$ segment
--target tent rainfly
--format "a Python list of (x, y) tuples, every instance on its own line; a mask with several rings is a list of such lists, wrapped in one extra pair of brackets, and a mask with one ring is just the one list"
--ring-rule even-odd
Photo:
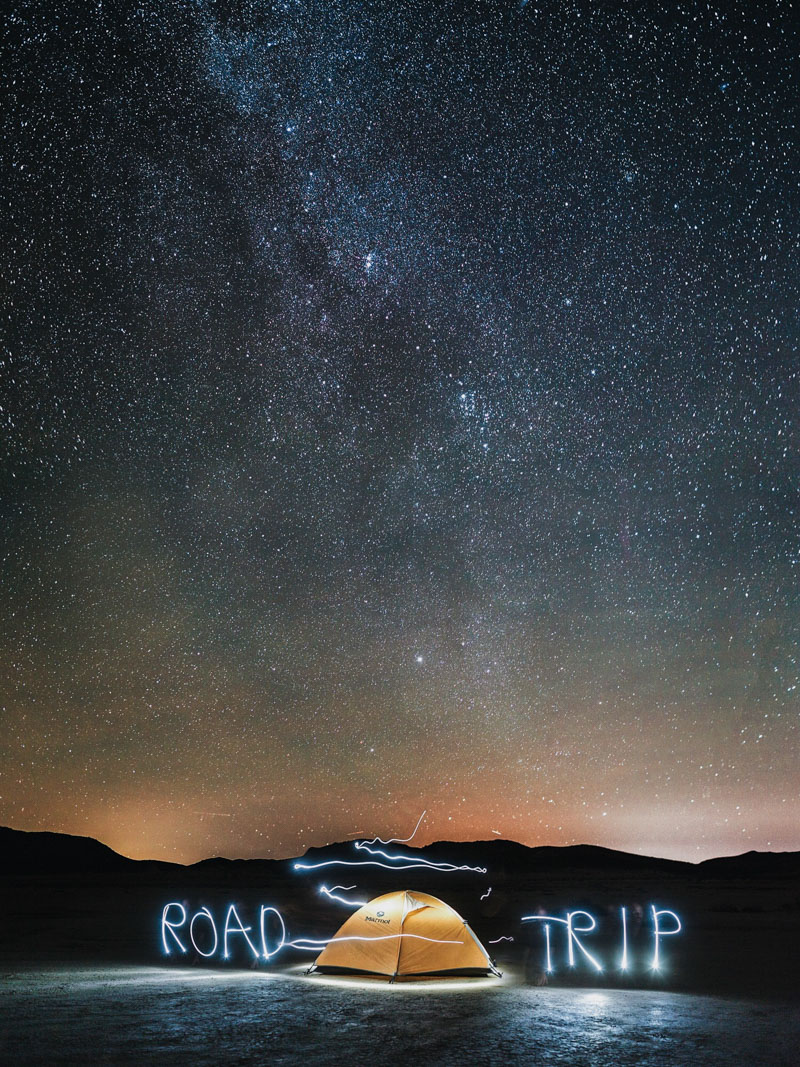
[(449, 905), (429, 894), (405, 891), (397, 891), (374, 898), (349, 917), (320, 954), (308, 972), (357, 973), (385, 976), (392, 979), (415, 976), (500, 974), (483, 946), (464, 919)]

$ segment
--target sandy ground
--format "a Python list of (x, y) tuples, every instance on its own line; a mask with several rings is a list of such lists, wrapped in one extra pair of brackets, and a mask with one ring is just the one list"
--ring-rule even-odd
[(10, 1064), (72, 1063), (125, 1064), (368, 1064), (405, 1062), (412, 1056), (414, 1064), (479, 1064), (660, 1065), (762, 1065), (795, 1067), (800, 1045), (800, 1005), (645, 991), (540, 988), (525, 985), (512, 973), (502, 978), (390, 985), (374, 981), (304, 976), (300, 967), (265, 972), (120, 966), (6, 971), (0, 977), (0, 1060)]

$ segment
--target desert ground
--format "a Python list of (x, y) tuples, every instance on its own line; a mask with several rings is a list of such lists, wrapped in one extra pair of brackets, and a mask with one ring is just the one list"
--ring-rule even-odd
[(673, 993), (668, 991), (538, 987), (526, 984), (521, 973), (507, 970), (502, 979), (447, 980), (399, 985), (376, 981), (304, 975), (302, 964), (262, 971), (128, 965), (5, 971), (0, 988), (0, 1057), (8, 1064), (212, 1064), (301, 1063), (305, 1065), (416, 1062), (423, 1064), (490, 1064), (639, 1065), (743, 1065), (794, 1066), (800, 1037), (800, 1005)]

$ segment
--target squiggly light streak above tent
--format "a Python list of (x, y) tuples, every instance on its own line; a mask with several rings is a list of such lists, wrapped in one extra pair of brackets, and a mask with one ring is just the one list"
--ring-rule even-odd
[(365, 842), (355, 842), (356, 848), (367, 852), (371, 855), (381, 856), (390, 861), (398, 861), (412, 860), (421, 864), (435, 869), (447, 871), (469, 871), (477, 873), (486, 873), (486, 868), (476, 867), (468, 865), (457, 865), (444, 861), (430, 861), (420, 857), (406, 856), (399, 854), (391, 854), (378, 849), (373, 849)]
[(356, 842), (356, 847), (371, 845), (378, 843), (385, 845), (397, 843), (407, 843), (414, 838), (427, 812), (426, 808), (420, 816), (414, 829), (411, 835), (405, 839), (397, 838), (388, 839), (384, 840), (377, 836), (370, 840), (361, 842)]
[(397, 854), (391, 854), (371, 846), (378, 844), (384, 845), (408, 843), (414, 838), (427, 812), (427, 808), (421, 814), (411, 835), (406, 838), (383, 839), (377, 836), (369, 840), (353, 841), (354, 849), (366, 852), (372, 856), (379, 856), (388, 861), (390, 866), (376, 860), (362, 861), (331, 860), (310, 864), (299, 862), (293, 865), (294, 870), (309, 870), (332, 866), (378, 866), (393, 870), (401, 870), (417, 868), (424, 868), (448, 872), (465, 871), (476, 873), (486, 873), (486, 868), (452, 864), (447, 862), (431, 861), (424, 858)]
[(344, 891), (349, 891), (356, 888), (355, 886), (335, 886), (330, 889), (326, 885), (322, 885), (318, 888), (320, 893), (347, 906), (358, 907), (365, 905), (367, 901), (360, 901), (349, 900), (338, 895), (335, 890), (340, 889)]
[(484, 874), (488, 872), (485, 868), (431, 861), (420, 858), (400, 855), (392, 855), (376, 850), (366, 849), (373, 855), (380, 855), (392, 862), (386, 863), (376, 860), (351, 861), (343, 860), (330, 860), (313, 863), (306, 863), (298, 862), (292, 865), (294, 870), (312, 870), (335, 866), (348, 866), (353, 867), (374, 866), (389, 870), (423, 869), (430, 869), (448, 872), (465, 871)]

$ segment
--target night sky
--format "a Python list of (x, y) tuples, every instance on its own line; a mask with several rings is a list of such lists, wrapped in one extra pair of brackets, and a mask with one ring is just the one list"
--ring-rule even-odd
[(406, 835), (427, 808), (417, 840), (507, 837), (532, 845), (586, 842), (688, 860), (752, 849), (800, 849), (799, 372), (798, 12), (786, 3), (304, 2), (37, 2), (7, 5), (4, 45), (0, 554), (0, 823), (95, 836), (130, 856), (192, 861), (207, 856), (286, 856), (355, 834)]

